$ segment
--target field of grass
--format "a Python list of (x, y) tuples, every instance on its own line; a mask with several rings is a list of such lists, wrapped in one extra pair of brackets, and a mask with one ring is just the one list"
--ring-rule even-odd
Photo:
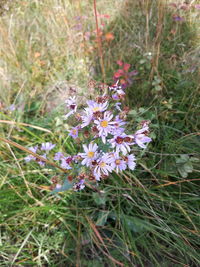
[[(97, 0), (98, 21), (102, 31), (100, 52), (97, 38), (94, 11), (94, 0), (16, 0), (2, 2), (0, 8), (0, 160), (0, 266), (56, 266), (99, 267), (122, 266), (167, 267), (174, 266), (195, 267), (200, 266), (200, 234), (199, 230), (200, 186), (200, 85), (200, 1), (136, 0)], [(28, 154), (2, 139), (10, 140), (24, 147), (28, 147), (50, 141), (57, 144), (58, 150), (74, 154), (76, 147), (69, 141), (66, 130), (69, 126), (62, 120), (64, 100), (68, 97), (70, 90), (76, 88), (78, 96), (86, 98), (97, 93), (97, 89), (88, 87), (90, 79), (111, 84), (113, 75), (118, 70), (117, 59), (131, 64), (131, 70), (137, 70), (138, 74), (134, 78), (133, 84), (129, 87), (126, 101), (131, 110), (129, 117), (131, 124), (146, 119), (151, 121), (151, 135), (153, 142), (138, 157), (136, 169), (119, 175), (115, 174), (99, 183), (99, 193), (88, 188), (80, 192), (67, 191), (59, 194), (51, 194), (51, 180), (55, 175), (62, 179), (63, 175), (59, 170), (47, 165), (41, 169), (35, 161), (26, 165), (24, 158)], [(16, 109), (12, 110), (12, 103)]]

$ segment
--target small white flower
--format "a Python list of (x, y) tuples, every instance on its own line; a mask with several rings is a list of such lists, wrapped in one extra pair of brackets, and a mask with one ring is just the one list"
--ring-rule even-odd
[(83, 159), (81, 163), (82, 165), (86, 165), (88, 167), (91, 165), (92, 161), (96, 160), (98, 154), (97, 153), (98, 148), (97, 144), (94, 144), (90, 143), (88, 147), (84, 144), (83, 147), (85, 153), (79, 153), (79, 154)]
[(122, 171), (126, 169), (127, 167), (126, 163), (117, 153), (113, 153), (111, 157), (112, 161), (111, 164), (111, 166), (114, 170), (115, 168), (117, 173), (119, 173), (117, 172)]
[(82, 121), (81, 128), (83, 128), (89, 125), (91, 122), (93, 118), (93, 113), (90, 112), (89, 109), (87, 109), (86, 107), (85, 112), (81, 117)]
[(120, 135), (117, 135), (112, 139), (108, 141), (111, 143), (113, 148), (116, 148), (116, 153), (120, 154), (118, 153), (121, 151), (125, 156), (129, 151), (130, 153), (130, 145), (134, 144), (133, 139), (131, 136), (127, 135), (124, 133)]
[(128, 168), (132, 170), (134, 170), (136, 166), (136, 162), (135, 161), (136, 159), (134, 155), (132, 154), (131, 154), (126, 157), (126, 161), (128, 165)]
[(82, 179), (81, 180), (73, 185), (73, 190), (76, 191), (77, 191), (81, 190), (85, 188), (85, 183), (84, 185), (85, 181), (86, 180)]
[(137, 131), (136, 132), (133, 137), (134, 137), (134, 140), (137, 145), (142, 148), (146, 148), (147, 146), (144, 144), (147, 143), (147, 144), (153, 140), (145, 134), (148, 133), (149, 129), (149, 127), (147, 126), (143, 128)]
[(42, 143), (41, 148), (41, 150), (46, 150), (44, 151), (48, 152), (53, 149), (56, 145), (51, 143), (52, 142), (45, 142), (47, 143)]
[(108, 134), (112, 132), (113, 126), (111, 126), (115, 123), (110, 121), (112, 120), (113, 116), (110, 112), (106, 111), (104, 114), (104, 115), (103, 119), (97, 120), (94, 121), (95, 124), (97, 124), (97, 128), (99, 131), (99, 135), (102, 139), (103, 143), (106, 143), (106, 138)]
[(101, 158), (97, 160), (97, 164), (94, 169), (94, 175), (96, 179), (96, 180), (100, 180), (100, 178), (102, 174), (107, 175), (109, 175), (109, 172), (112, 172), (113, 169), (110, 164), (111, 164), (112, 160), (109, 154), (104, 154)]
[[(31, 154), (29, 155), (23, 159), (27, 162), (31, 162), (29, 161), (34, 160), (37, 159), (32, 155)], [(33, 147), (27, 148), (34, 153), (36, 153), (38, 148), (38, 145), (34, 146), (36, 147)]]
[(88, 106), (88, 110), (91, 111), (89, 112), (93, 114), (97, 112), (103, 112), (107, 109), (108, 105), (108, 102), (102, 103), (98, 103), (94, 101), (90, 100), (88, 101), (87, 102)]
[(75, 95), (74, 97), (71, 97), (64, 102), (67, 104), (67, 108), (71, 110), (64, 116), (64, 119), (66, 119), (70, 116), (75, 113), (77, 109), (76, 99)]

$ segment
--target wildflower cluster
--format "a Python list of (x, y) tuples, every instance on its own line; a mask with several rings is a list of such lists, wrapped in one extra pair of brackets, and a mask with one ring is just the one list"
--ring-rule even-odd
[[(80, 183), (76, 184), (75, 188), (80, 186), (82, 188), (85, 180), (94, 180), (98, 181), (103, 178), (107, 177), (114, 171), (118, 172), (126, 170), (128, 168), (134, 170), (136, 165), (135, 161), (135, 157), (131, 152), (133, 146), (137, 145), (142, 148), (146, 148), (146, 146), (152, 139), (148, 137), (149, 129), (149, 122), (147, 121), (142, 122), (141, 127), (135, 133), (127, 134), (126, 129), (127, 122), (125, 121), (128, 110), (123, 104), (124, 103), (125, 91), (118, 82), (109, 87), (109, 93), (98, 97), (94, 100), (88, 100), (84, 109), (79, 112), (74, 96), (66, 101), (67, 107), (69, 111), (65, 117), (66, 118), (73, 115), (80, 120), (79, 125), (71, 128), (69, 134), (72, 138), (76, 139), (80, 138), (83, 143), (81, 152), (72, 157), (65, 159), (66, 169), (73, 168), (73, 162), (79, 163), (79, 172), (81, 169), (81, 176)], [(68, 164), (67, 160), (70, 161)], [(62, 166), (64, 167), (63, 161)]]
[[(133, 152), (134, 147), (138, 146), (144, 149), (151, 140), (149, 136), (149, 121), (142, 121), (136, 130), (130, 133), (128, 131), (127, 115), (129, 110), (125, 105), (124, 101), (126, 93), (125, 89), (118, 80), (113, 85), (108, 87), (108, 92), (95, 98), (97, 99), (86, 101), (84, 108), (80, 110), (75, 96), (71, 97), (65, 101), (67, 112), (63, 119), (73, 118), (70, 121), (74, 121), (74, 125), (69, 129), (68, 134), (77, 144), (79, 150), (77, 154), (73, 155), (68, 155), (62, 152), (58, 152), (54, 154), (54, 159), (61, 168), (66, 170), (68, 174), (68, 178), (75, 191), (83, 189), (86, 184), (95, 183), (110, 176), (111, 173), (115, 172), (117, 173), (125, 171), (127, 169), (134, 170), (136, 166), (136, 158)], [(43, 143), (40, 148), (37, 146), (29, 148), (33, 153), (44, 152), (43, 156), (45, 159), (47, 155), (56, 145), (49, 143)], [(25, 158), (26, 162), (33, 160), (37, 161), (41, 166), (46, 162), (38, 161), (34, 156), (30, 155)], [(62, 189), (62, 185), (58, 184), (56, 190)]]

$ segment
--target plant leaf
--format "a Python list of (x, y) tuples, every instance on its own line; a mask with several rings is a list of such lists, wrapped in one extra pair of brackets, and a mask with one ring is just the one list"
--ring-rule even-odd
[(126, 216), (123, 216), (122, 220), (125, 225), (132, 231), (136, 233), (141, 232), (142, 232), (152, 229), (151, 225), (146, 221), (144, 221), (136, 217), (128, 216), (124, 215)]
[(97, 205), (105, 205), (106, 201), (107, 201), (106, 194), (105, 193), (100, 195), (99, 193), (94, 193), (94, 191), (92, 195), (94, 200)]
[(96, 224), (98, 226), (104, 226), (107, 221), (109, 213), (111, 212), (108, 211), (101, 211), (97, 214), (99, 214), (98, 217)]

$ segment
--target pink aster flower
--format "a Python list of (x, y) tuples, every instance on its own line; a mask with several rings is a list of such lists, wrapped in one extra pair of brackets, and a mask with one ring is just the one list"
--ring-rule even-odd
[(16, 106), (13, 104), (11, 104), (7, 109), (12, 112), (13, 111), (17, 110), (16, 109)]
[(117, 95), (119, 94), (113, 94), (112, 97), (113, 100), (117, 101), (121, 98)]
[(135, 156), (132, 154), (128, 155), (125, 159), (125, 160), (127, 163), (129, 169), (134, 170), (136, 166), (136, 164), (135, 160), (136, 160)]
[(111, 166), (114, 170), (115, 168), (117, 173), (119, 173), (117, 172), (122, 171), (126, 169), (127, 167), (126, 163), (117, 153), (113, 153), (113, 155), (111, 156), (112, 162), (111, 161)]
[(78, 127), (74, 127), (70, 130), (69, 135), (70, 136), (75, 139), (78, 137), (78, 133), (79, 127), (77, 126)]
[(124, 98), (125, 97), (125, 93), (124, 90), (120, 89), (116, 90), (115, 94), (112, 95), (113, 100), (117, 100), (116, 101)]
[(133, 136), (134, 137), (134, 141), (138, 146), (142, 148), (146, 148), (148, 146), (144, 145), (147, 144), (152, 141), (152, 139), (146, 135), (148, 133), (149, 127), (147, 126), (137, 131), (136, 132)]
[(64, 102), (67, 104), (67, 107), (70, 111), (66, 114), (64, 118), (66, 119), (70, 116), (75, 113), (77, 109), (76, 99), (75, 95), (74, 97), (71, 97)]
[(109, 154), (104, 154), (101, 158), (97, 160), (97, 164), (94, 169), (94, 175), (96, 179), (97, 180), (99, 181), (102, 174), (108, 176), (110, 171), (111, 173), (113, 169), (110, 164), (111, 164), (112, 160), (112, 159)]
[[(23, 159), (27, 162), (31, 162), (29, 161), (34, 160), (37, 159), (32, 155), (31, 154), (29, 155)], [(34, 153), (36, 153), (38, 148), (38, 145), (36, 145), (36, 146), (28, 148), (28, 149)]]
[(124, 132), (123, 134), (115, 136), (113, 139), (109, 140), (109, 141), (114, 149), (115, 148), (116, 148), (116, 152), (118, 155), (121, 151), (123, 155), (126, 155), (129, 151), (130, 153), (130, 145), (134, 144), (133, 143), (133, 139), (132, 137), (127, 135)]
[(90, 101), (87, 101), (88, 109), (89, 112), (93, 114), (97, 112), (103, 112), (107, 109), (108, 105), (108, 104), (107, 100), (105, 103), (98, 103), (92, 100), (88, 100)]
[(48, 152), (53, 149), (56, 145), (51, 143), (52, 142), (48, 142), (46, 143), (42, 143), (41, 148), (41, 150), (46, 150), (44, 151)]
[(110, 112), (106, 111), (104, 114), (104, 115), (103, 119), (95, 120), (94, 123), (97, 124), (97, 128), (99, 131), (99, 135), (102, 139), (103, 143), (106, 143), (106, 138), (108, 134), (112, 132), (112, 129), (114, 122), (111, 122), (111, 121), (113, 117), (113, 116)]
[(90, 143), (88, 147), (85, 144), (83, 145), (84, 153), (79, 153), (79, 154), (83, 159), (81, 163), (82, 165), (86, 165), (88, 167), (91, 165), (92, 161), (96, 160), (98, 154), (97, 153), (98, 148), (97, 144), (94, 144)]
[(64, 169), (68, 169), (68, 170), (73, 168), (70, 166), (70, 164), (72, 161), (73, 160), (72, 157), (64, 157), (62, 158), (61, 159), (61, 167)]
[(82, 179), (77, 183), (76, 182), (73, 186), (73, 189), (74, 191), (78, 191), (84, 189), (85, 187), (85, 183), (84, 185), (85, 181), (86, 180)]
[(85, 113), (81, 116), (82, 121), (81, 128), (83, 128), (89, 125), (91, 122), (93, 118), (93, 113), (90, 112), (89, 109), (85, 109)]
[(64, 156), (62, 152), (57, 152), (56, 154), (55, 152), (54, 159), (55, 161), (60, 160), (62, 160), (60, 159), (64, 157)]
[(120, 126), (123, 126), (127, 123), (121, 119), (120, 119), (119, 115), (117, 115), (114, 120), (114, 122), (112, 130), (112, 135), (120, 135), (126, 130)]

